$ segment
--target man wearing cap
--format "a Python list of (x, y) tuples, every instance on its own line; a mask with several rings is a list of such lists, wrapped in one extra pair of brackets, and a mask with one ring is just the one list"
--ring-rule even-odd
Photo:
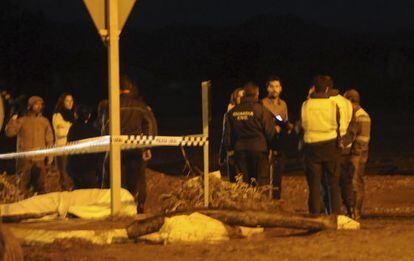
[[(44, 106), (44, 102), (42, 98), (38, 96), (33, 96), (28, 99), (27, 113), (22, 117), (18, 118), (18, 115), (13, 115), (12, 117), (6, 126), (5, 130), (7, 137), (12, 137), (17, 136), (17, 152), (19, 152), (41, 148), (53, 145), (53, 132), (49, 120), (42, 115), (42, 111)], [(16, 164), (16, 172), (19, 176), (19, 184), (18, 182), (19, 189), (23, 192), (29, 189), (31, 178), (31, 174), (33, 170), (44, 172), (45, 164), (45, 156), (37, 156), (39, 157), (17, 159)], [(53, 157), (48, 157), (48, 164), (52, 163)]]
[(357, 90), (352, 89), (344, 92), (344, 97), (351, 101), (354, 112), (354, 116), (349, 126), (347, 134), (343, 138), (343, 145), (346, 146), (351, 145), (350, 153), (348, 155), (346, 172), (342, 175), (346, 175), (345, 191), (345, 198), (344, 198), (346, 206), (354, 210), (354, 214), (353, 218), (360, 219), (364, 195), (364, 176), (366, 164), (368, 158), (371, 124), (371, 120), (369, 115), (360, 105), (360, 96)]

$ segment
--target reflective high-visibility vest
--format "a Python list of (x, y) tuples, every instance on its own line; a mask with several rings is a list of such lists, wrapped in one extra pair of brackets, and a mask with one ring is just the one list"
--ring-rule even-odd
[(337, 94), (339, 95), (331, 96), (329, 98), (336, 102), (337, 105), (339, 109), (340, 119), (340, 133), (341, 137), (345, 135), (347, 131), (349, 125), (352, 119), (353, 110), (352, 103), (347, 99), (341, 95)]
[(302, 104), (301, 114), (302, 126), (304, 130), (304, 143), (313, 143), (332, 140), (337, 138), (338, 133), (337, 132), (338, 128), (337, 115), (337, 104), (333, 100), (326, 98), (311, 98), (307, 100)]

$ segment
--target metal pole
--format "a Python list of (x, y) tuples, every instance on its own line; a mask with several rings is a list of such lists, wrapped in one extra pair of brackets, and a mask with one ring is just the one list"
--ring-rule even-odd
[(121, 184), (121, 161), (120, 144), (114, 144), (113, 139), (114, 136), (120, 135), (120, 107), (119, 86), (120, 82), (119, 77), (119, 40), (118, 17), (118, 0), (106, 0), (107, 8), (107, 17), (109, 33), (108, 46), (108, 77), (109, 82), (108, 89), (110, 113), (110, 133), (111, 137), (110, 150), (110, 174), (111, 196), (111, 212), (112, 216), (119, 214), (121, 206), (120, 192)]
[(209, 143), (208, 139), (209, 135), (209, 93), (210, 85), (211, 85), (210, 81), (205, 81), (203, 82), (202, 83), (202, 107), (203, 129), (203, 135), (207, 140), (203, 147), (203, 155), (204, 163), (203, 161), (204, 169), (204, 206), (207, 207), (209, 206)]

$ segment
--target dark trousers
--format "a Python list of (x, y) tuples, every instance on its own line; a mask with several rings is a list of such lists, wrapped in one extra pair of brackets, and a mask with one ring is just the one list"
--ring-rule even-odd
[(282, 188), (282, 180), (285, 164), (285, 155), (283, 152), (277, 151), (273, 151), (272, 159), (270, 163), (272, 167), (271, 172), (272, 170), (271, 176), (272, 174), (271, 180), (273, 188), (273, 195), (272, 195), (274, 199), (279, 199), (281, 198)]
[[(352, 175), (349, 175), (350, 168), (349, 167), (349, 155), (345, 154), (341, 154), (338, 158), (339, 178), (340, 196), (341, 194), (343, 204), (348, 208), (353, 207), (352, 200)], [(321, 213), (331, 214), (330, 204), (331, 205), (330, 201), (329, 192), (328, 173), (324, 172), (323, 175), (321, 184), (322, 188), (321, 195)]]
[(308, 200), (309, 212), (312, 214), (317, 214), (321, 213), (321, 209), (320, 190), (323, 176), (325, 175), (328, 187), (329, 203), (330, 213), (334, 214), (338, 214), (340, 210), (339, 174), (339, 166), (338, 162), (339, 152), (337, 148), (336, 140), (331, 140), (333, 141), (322, 142), (311, 144), (305, 144), (304, 150), (305, 162), (305, 170), (307, 181), (309, 188), (309, 196)]
[(46, 172), (46, 167), (44, 161), (44, 160), (21, 159), (17, 159), (16, 164), (16, 171), (18, 175), (19, 180), (18, 181), (18, 187), (20, 191), (24, 192), (28, 190), (29, 190), (31, 185), (35, 185), (39, 182), (31, 179), (36, 178), (38, 179), (41, 174)]
[(366, 155), (347, 155), (344, 161), (344, 166), (341, 173), (341, 190), (342, 198), (344, 203), (347, 208), (356, 208), (360, 213), (362, 209), (362, 205), (365, 193), (365, 184), (364, 180), (367, 157)]
[(225, 163), (223, 167), (225, 168), (224, 171), (224, 172), (228, 178), (229, 181), (232, 182), (236, 182), (236, 176), (241, 172), (237, 170), (236, 162), (234, 152), (232, 155), (228, 155), (226, 158), (226, 159)]
[(251, 183), (254, 178), (258, 185), (269, 185), (268, 156), (267, 152), (255, 151), (235, 151), (235, 155), (236, 167), (241, 172), (243, 173), (243, 180), (247, 183)]
[(340, 185), (342, 201), (344, 205), (345, 205), (347, 209), (355, 207), (354, 193), (353, 184), (353, 167), (352, 167), (350, 155), (341, 155), (340, 166)]
[(71, 177), (69, 176), (68, 171), (68, 160), (67, 156), (59, 156), (55, 158), (56, 164), (56, 166), (59, 172), (60, 176), (60, 184), (62, 188), (62, 190), (67, 191), (69, 191), (73, 189), (73, 182)]
[(144, 204), (146, 199), (146, 182), (145, 171), (147, 163), (142, 159), (142, 150), (129, 150), (127, 151), (123, 151), (121, 155), (122, 169), (122, 186), (128, 190), (134, 197), (138, 204)]

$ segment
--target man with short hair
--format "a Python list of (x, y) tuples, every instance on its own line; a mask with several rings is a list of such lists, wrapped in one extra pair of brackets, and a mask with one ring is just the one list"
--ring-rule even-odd
[[(6, 135), (9, 137), (17, 136), (17, 152), (42, 148), (53, 145), (53, 132), (49, 120), (42, 115), (42, 111), (44, 107), (44, 102), (42, 98), (38, 96), (33, 96), (28, 99), (27, 114), (19, 119), (17, 114), (12, 116), (5, 129)], [(39, 171), (40, 176), (45, 172), (45, 157), (41, 156), (39, 157), (17, 159), (16, 164), (16, 172), (19, 176), (19, 182), (18, 186), (21, 192), (29, 191), (29, 187), (33, 170)], [(48, 157), (48, 165), (52, 162), (53, 157)]]
[(243, 174), (243, 180), (249, 184), (254, 178), (260, 186), (268, 184), (268, 152), (275, 137), (275, 124), (271, 113), (259, 101), (259, 87), (255, 84), (250, 82), (245, 85), (244, 90), (245, 95), (241, 100), (240, 104), (237, 105), (227, 113), (227, 118), (224, 131), (224, 142), (226, 150), (235, 150), (235, 156), (236, 166)]
[(314, 78), (314, 86), (315, 92), (311, 94), (309, 99), (303, 102), (301, 110), (301, 122), (303, 130), (305, 167), (305, 171), (309, 188), (309, 196), (308, 200), (309, 210), (311, 214), (319, 214), (321, 210), (320, 192), (322, 176), (326, 173), (327, 182), (329, 186), (328, 191), (330, 202), (330, 207), (331, 213), (335, 214), (339, 213), (340, 208), (339, 181), (338, 165), (339, 149), (338, 151), (339, 126), (340, 116), (338, 106), (329, 96), (328, 91), (333, 85), (332, 77), (325, 75), (319, 75)]
[(344, 146), (351, 145), (350, 152), (346, 161), (347, 166), (345, 174), (347, 183), (343, 185), (347, 188), (343, 191), (347, 194), (345, 196), (346, 204), (349, 208), (354, 209), (352, 217), (359, 221), (362, 211), (362, 207), (365, 191), (364, 177), (365, 173), (365, 169), (368, 157), (371, 126), (371, 120), (369, 115), (360, 105), (360, 96), (357, 90), (352, 89), (344, 92), (344, 97), (351, 100), (354, 111), (354, 117), (349, 126), (347, 134), (344, 136), (343, 141)]
[(270, 76), (267, 82), (267, 89), (268, 95), (262, 100), (262, 104), (273, 114), (274, 120), (276, 124), (276, 132), (280, 139), (280, 145), (277, 149), (270, 151), (270, 173), (270, 179), (273, 191), (272, 195), (274, 199), (280, 199), (282, 190), (282, 177), (284, 169), (285, 162), (284, 145), (283, 140), (287, 138), (286, 135), (290, 133), (293, 128), (293, 124), (288, 121), (288, 108), (286, 102), (279, 97), (282, 91), (282, 86), (280, 78), (277, 76)]
[[(130, 78), (125, 75), (121, 77), (120, 88), (120, 115), (121, 135), (139, 135), (156, 136), (158, 131), (156, 121), (153, 113), (151, 109), (142, 99), (139, 95), (137, 86)], [(151, 158), (151, 151), (148, 149), (138, 149), (134, 150), (122, 151), (122, 175), (124, 187), (130, 191), (137, 201), (137, 213), (144, 213), (144, 206), (146, 198), (146, 185), (145, 170), (148, 162)]]

